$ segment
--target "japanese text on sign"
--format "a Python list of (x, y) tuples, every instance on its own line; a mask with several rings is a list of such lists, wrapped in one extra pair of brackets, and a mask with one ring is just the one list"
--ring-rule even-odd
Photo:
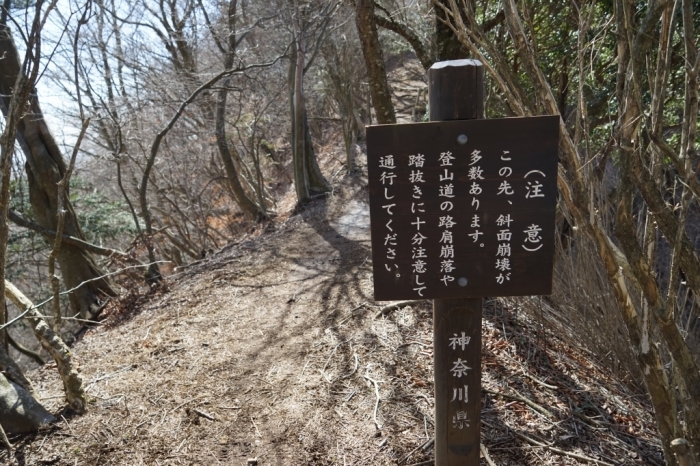
[[(375, 291), (375, 299), (403, 299), (548, 294), (551, 289), (557, 161), (558, 117), (532, 117), (495, 120), (475, 120), (417, 124), (376, 126), (368, 128), (368, 156)], [(457, 137), (468, 132), (468, 143), (460, 144)]]

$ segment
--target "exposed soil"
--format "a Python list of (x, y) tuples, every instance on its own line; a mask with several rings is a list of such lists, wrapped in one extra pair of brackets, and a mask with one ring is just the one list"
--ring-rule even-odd
[[(11, 439), (17, 448), (12, 459), (0, 452), (0, 461), (21, 465), (244, 465), (254, 457), (259, 465), (394, 465), (431, 464), (433, 427), (432, 320), (430, 302), (422, 302), (376, 317), (383, 304), (373, 301), (365, 166), (348, 175), (338, 167), (325, 171), (334, 174), (336, 191), (287, 219), (280, 218), (246, 240), (228, 246), (170, 276), (165, 285), (147, 292), (135, 290), (109, 309), (103, 326), (89, 330), (74, 347), (91, 400), (90, 411), (81, 417), (60, 411), (64, 405), (60, 379), (51, 365), (29, 374), (48, 408), (64, 417), (47, 431)], [(520, 312), (516, 305), (485, 299), (483, 326), (483, 370), (482, 440), (494, 465), (663, 464), (658, 436), (646, 397), (616, 379), (610, 370), (597, 364), (587, 351), (572, 347)], [(421, 82), (406, 83), (405, 102)]]

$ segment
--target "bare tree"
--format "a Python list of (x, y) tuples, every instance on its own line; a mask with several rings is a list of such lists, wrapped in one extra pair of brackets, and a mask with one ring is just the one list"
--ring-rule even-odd
[(325, 63), (323, 71), (336, 113), (340, 116), (346, 155), (346, 164), (348, 171), (352, 170), (355, 163), (356, 142), (364, 137), (364, 126), (360, 118), (360, 109), (362, 105), (361, 90), (365, 73), (355, 65), (361, 53), (358, 40), (351, 26), (346, 26), (341, 29), (335, 30), (327, 39), (323, 49), (323, 56)]
[(293, 165), (294, 180), (298, 203), (302, 204), (309, 201), (313, 195), (323, 193), (329, 190), (328, 183), (321, 173), (313, 147), (308, 122), (306, 99), (304, 88), (304, 76), (313, 63), (320, 49), (332, 17), (338, 6), (338, 2), (330, 2), (320, 8), (317, 13), (312, 10), (313, 4), (291, 5), (289, 17), (293, 26), (293, 37), (289, 62), (288, 83), (291, 110)]
[[(695, 448), (700, 444), (698, 414), (700, 410), (700, 371), (680, 326), (679, 316), (686, 315), (677, 297), (687, 289), (695, 296), (700, 289), (698, 256), (686, 232), (686, 221), (696, 210), (695, 144), (697, 120), (697, 72), (700, 67), (690, 1), (653, 0), (648, 2), (617, 0), (610, 9), (590, 1), (572, 3), (573, 27), (578, 28), (578, 51), (574, 74), (578, 80), (571, 125), (562, 119), (560, 148), (562, 168), (559, 179), (560, 193), (574, 225), (594, 243), (618, 304), (619, 313), (653, 404), (667, 464), (677, 464), (670, 445), (677, 436), (685, 436)], [(563, 73), (545, 75), (548, 57), (542, 50), (548, 37), (537, 32), (548, 30), (532, 16), (536, 9), (518, 9), (514, 0), (502, 0), (509, 40), (503, 47), (497, 34), (489, 35), (474, 20), (489, 8), (470, 1), (460, 5), (454, 0), (434, 5), (445, 12), (446, 22), (473, 56), (483, 61), (511, 111), (516, 115), (569, 113), (568, 95), (560, 91)], [(585, 38), (606, 21), (613, 21), (617, 29), (615, 45), (607, 50), (617, 59), (617, 74), (611, 77), (616, 87), (605, 87), (605, 77), (597, 86), (608, 102), (613, 101), (617, 112), (589, 97), (589, 71), (609, 67), (604, 54), (591, 55), (592, 44)], [(617, 147), (619, 184), (615, 190), (606, 190), (597, 174), (609, 158), (605, 154)], [(602, 118), (616, 123), (596, 154), (593, 150), (594, 113), (603, 113)], [(655, 246), (654, 224), (658, 225), (669, 246), (669, 255), (661, 259)], [(685, 96), (670, 98), (671, 75), (682, 76)], [(681, 127), (681, 138), (664, 129), (677, 121)], [(675, 24), (676, 10), (680, 5), (682, 25)], [(667, 275), (654, 270), (665, 262)], [(670, 372), (664, 362), (668, 357), (674, 362)], [(674, 50), (674, 36), (680, 43)]]
[(391, 92), (387, 81), (386, 70), (379, 41), (379, 37), (375, 20), (375, 0), (355, 0), (356, 10), (355, 20), (361, 44), (369, 81), (370, 92), (378, 123), (383, 124), (392, 124), (396, 123), (395, 111), (391, 99)]
[[(58, 199), (57, 194), (57, 184), (66, 172), (66, 166), (61, 153), (44, 118), (32, 82), (28, 95), (29, 105), (17, 125), (16, 138), (26, 157), (26, 169), (29, 186), (30, 201), (37, 221), (43, 228), (56, 231)], [(67, 243), (58, 253), (58, 260), (66, 288), (75, 288), (82, 283), (69, 298), (74, 311), (85, 317), (90, 317), (99, 307), (103, 298), (116, 295), (112, 285), (107, 278), (99, 278), (104, 275), (88, 252)], [(2, 34), (0, 38), (0, 52), (4, 57), (2, 74), (0, 78), (0, 90), (3, 114), (8, 118), (10, 107), (10, 100), (18, 78), (28, 70), (23, 67), (9, 29), (6, 24), (1, 24)], [(85, 239), (70, 201), (67, 188), (62, 202), (65, 212), (63, 231), (67, 234), (80, 239)]]
[[(221, 88), (217, 91), (216, 104), (216, 114), (215, 132), (218, 149), (226, 171), (230, 188), (237, 202), (245, 214), (251, 218), (258, 219), (267, 217), (264, 202), (259, 198), (257, 205), (248, 195), (241, 184), (234, 160), (240, 160), (235, 147), (227, 143), (225, 121), (227, 97), (232, 81), (232, 77), (226, 77), (221, 84)], [(229, 0), (227, 11), (227, 28), (224, 41), (217, 38), (216, 42), (224, 58), (224, 68), (228, 69), (234, 66), (237, 47), (245, 37), (245, 33), (238, 35), (236, 26), (237, 16), (237, 0)]]
[[(13, 57), (6, 68), (14, 80), (11, 93), (5, 96), (3, 108), (6, 120), (0, 143), (0, 170), (2, 174), (2, 182), (0, 186), (0, 296), (10, 298), (22, 312), (21, 317), (28, 316), (35, 334), (41, 343), (55, 359), (64, 383), (65, 392), (70, 407), (81, 414), (88, 408), (81, 378), (76, 369), (71, 353), (60, 337), (50, 328), (31, 302), (5, 278), (9, 224), (8, 220), (11, 162), (14, 154), (15, 140), (21, 135), (27, 140), (34, 126), (23, 124), (27, 111), (37, 110), (35, 86), (39, 73), (41, 54), (41, 33), (49, 14), (56, 7), (56, 1), (47, 4), (39, 0), (34, 6), (34, 13), (30, 28), (26, 36), (26, 50), (24, 58), (20, 64), (6, 21), (8, 17), (7, 1), (2, 16), (3, 22), (0, 26), (0, 42), (6, 49), (6, 55)], [(24, 432), (52, 422), (55, 418), (36, 401), (33, 387), (2, 346), (0, 350), (0, 414), (0, 437), (5, 445), (10, 448), (5, 432)], [(14, 322), (3, 322), (0, 331), (4, 330)], [(77, 284), (76, 289), (83, 285)]]

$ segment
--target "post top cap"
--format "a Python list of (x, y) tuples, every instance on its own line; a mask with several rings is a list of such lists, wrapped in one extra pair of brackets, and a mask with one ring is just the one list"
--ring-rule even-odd
[(439, 69), (447, 67), (452, 67), (475, 66), (479, 67), (483, 66), (482, 62), (478, 60), (474, 59), (461, 59), (455, 60), (442, 61), (434, 63), (429, 69)]

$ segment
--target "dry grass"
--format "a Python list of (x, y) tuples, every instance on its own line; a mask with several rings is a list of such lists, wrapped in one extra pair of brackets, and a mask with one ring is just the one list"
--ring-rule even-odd
[[(151, 290), (134, 289), (107, 313), (107, 325), (89, 331), (74, 347), (91, 400), (90, 413), (77, 417), (63, 412), (62, 389), (54, 368), (49, 366), (30, 374), (47, 406), (66, 418), (48, 430), (11, 440), (17, 445), (13, 459), (0, 452), (0, 460), (11, 464), (102, 465), (242, 465), (255, 456), (261, 465), (411, 465), (432, 459), (433, 412), (432, 315), (428, 301), (399, 309), (375, 319), (380, 304), (372, 300), (366, 178), (356, 172), (348, 176), (339, 162), (345, 158), (339, 144), (320, 147), (324, 169), (336, 186), (334, 193), (292, 216), (286, 215), (168, 278), (167, 286)], [(591, 256), (582, 248), (577, 262), (558, 265), (553, 300), (486, 300), (483, 323), (483, 371), (482, 441), (496, 465), (565, 465), (596, 464), (570, 455), (618, 465), (663, 464), (653, 417), (645, 396), (633, 391), (598, 354), (616, 329), (593, 323), (597, 306), (609, 306), (604, 284), (593, 267), (585, 278), (575, 269)], [(395, 90), (407, 112), (422, 83), (414, 67), (391, 72), (404, 88)], [(586, 335), (599, 339), (592, 353), (569, 344)], [(591, 281), (602, 294), (587, 297), (572, 278)], [(293, 190), (277, 203), (281, 213), (293, 211)], [(538, 406), (551, 413), (551, 418), (532, 406)]]
[(627, 331), (622, 321), (619, 306), (610, 287), (604, 268), (594, 247), (587, 239), (578, 234), (572, 247), (563, 248), (558, 243), (554, 271), (552, 296), (543, 297), (528, 297), (503, 299), (511, 306), (521, 309), (542, 327), (547, 327), (573, 345), (579, 344), (591, 350), (594, 358), (614, 372), (615, 376), (632, 384), (641, 385), (642, 378), (638, 371), (636, 360), (631, 350), (627, 337)]
[[(171, 277), (166, 288), (151, 291), (149, 297), (136, 293), (122, 308), (111, 310), (109, 325), (89, 331), (75, 347), (91, 400), (91, 412), (78, 418), (70, 415), (48, 431), (12, 439), (17, 445), (14, 464), (100, 465), (213, 464), (241, 465), (254, 456), (264, 465), (389, 465), (417, 463), (432, 458), (431, 447), (421, 448), (433, 435), (432, 354), (432, 324), (429, 303), (402, 308), (376, 320), (378, 305), (371, 298), (371, 272), (364, 177), (349, 176), (329, 200), (321, 200), (288, 220), (265, 227), (266, 233), (226, 248)], [(663, 464), (646, 398), (633, 392), (581, 350), (572, 348), (519, 313), (513, 305), (487, 301), (484, 317), (483, 385), (488, 391), (521, 395), (554, 414), (551, 420), (520, 401), (484, 393), (482, 439), (496, 465), (571, 465), (587, 463), (531, 444), (522, 438), (541, 439), (557, 449), (614, 464)], [(63, 407), (61, 386), (53, 368), (47, 367), (31, 375), (46, 405), (55, 412)]]

